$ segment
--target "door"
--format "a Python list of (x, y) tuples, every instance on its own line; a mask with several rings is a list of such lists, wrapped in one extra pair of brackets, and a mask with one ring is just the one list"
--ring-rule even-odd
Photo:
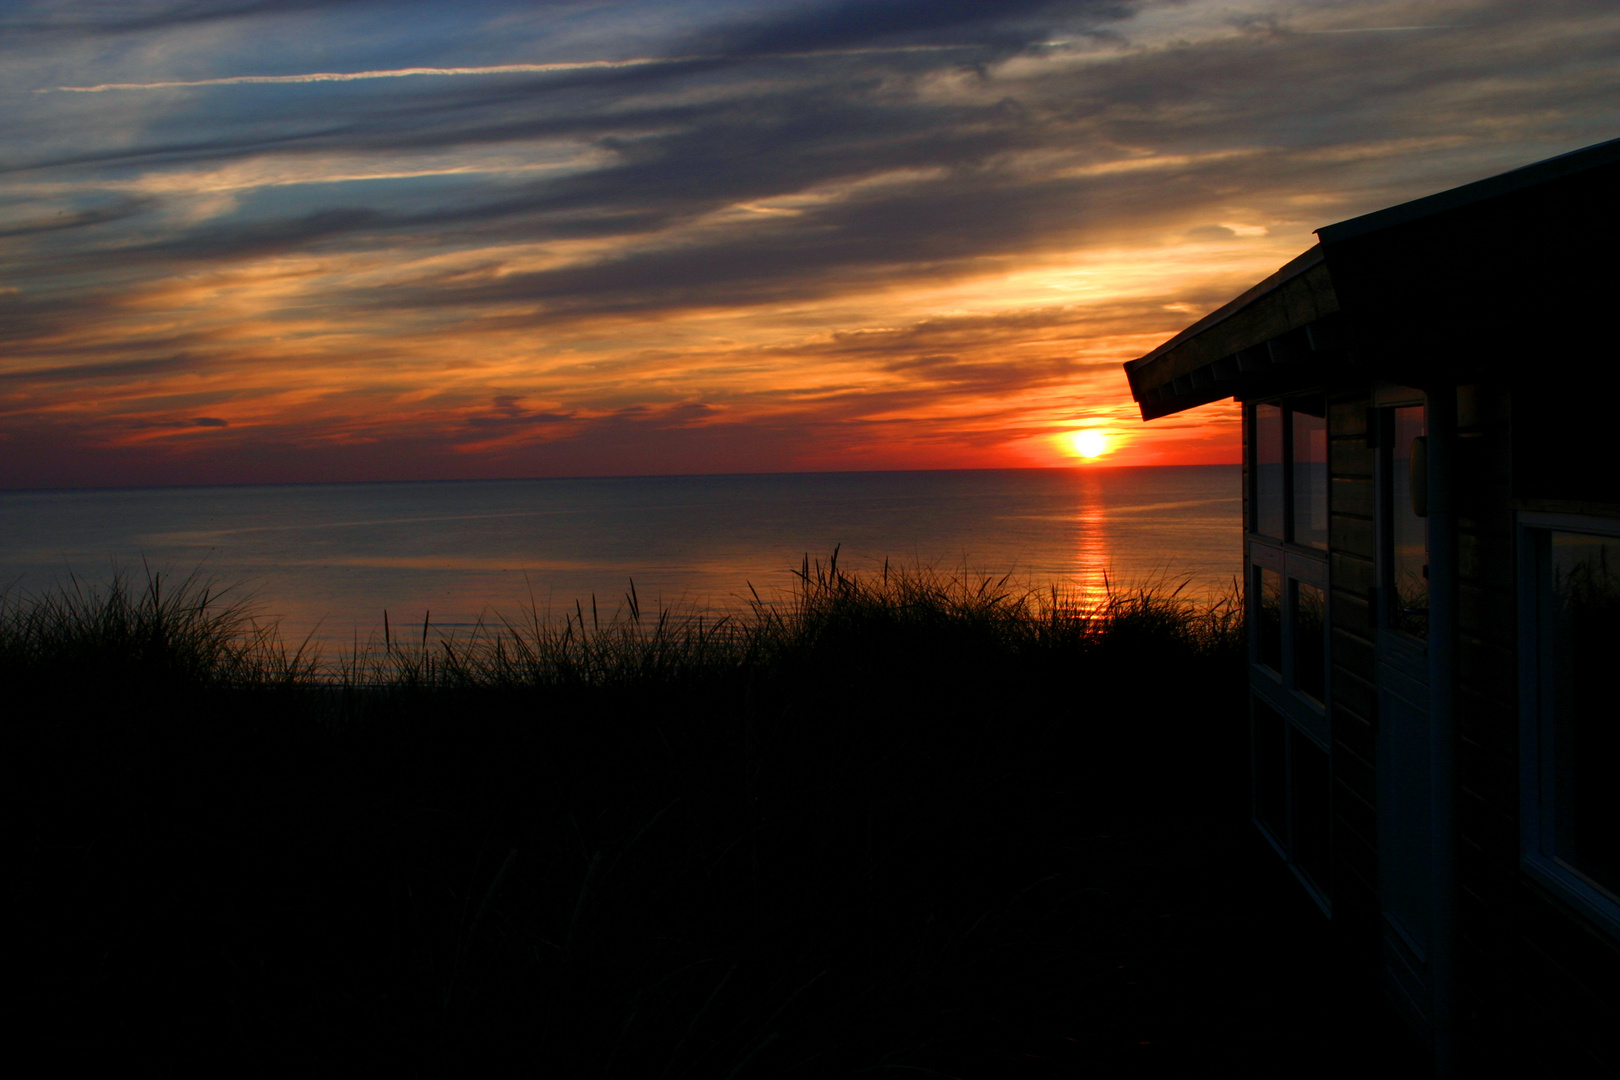
[(1375, 635), (1378, 699), (1377, 747), (1379, 888), (1383, 938), (1383, 969), (1388, 991), (1418, 1030), (1428, 1030), (1434, 1021), (1434, 986), (1431, 959), (1435, 897), (1432, 766), (1435, 751), (1430, 713), (1428, 638), (1427, 412), (1421, 392), (1381, 387), (1377, 409), (1379, 576), (1378, 628)]

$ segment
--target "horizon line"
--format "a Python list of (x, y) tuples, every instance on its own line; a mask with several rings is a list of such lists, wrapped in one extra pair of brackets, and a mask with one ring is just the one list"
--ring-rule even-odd
[(1073, 465), (989, 466), (946, 468), (895, 468), (809, 469), (675, 473), (591, 473), (560, 475), (397, 479), (238, 481), (41, 486), (37, 487), (0, 487), (0, 495), (65, 492), (164, 490), (192, 488), (326, 486), (392, 484), (439, 484), (595, 480), (631, 480), (906, 473), (993, 472), (1083, 472), (1116, 469), (1189, 468), (1222, 468), (1241, 467), (1242, 461), (1182, 464), (1101, 464), (1093, 462)]

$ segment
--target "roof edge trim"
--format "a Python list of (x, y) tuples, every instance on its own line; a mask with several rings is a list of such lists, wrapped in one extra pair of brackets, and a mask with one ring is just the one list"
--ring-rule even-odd
[(1148, 353), (1124, 364), (1128, 372), (1135, 372), (1186, 341), (1229, 319), (1260, 298), (1280, 288), (1288, 282), (1323, 262), (1325, 257), (1322, 246), (1319, 242), (1289, 262), (1272, 274), (1225, 304), (1206, 315)]

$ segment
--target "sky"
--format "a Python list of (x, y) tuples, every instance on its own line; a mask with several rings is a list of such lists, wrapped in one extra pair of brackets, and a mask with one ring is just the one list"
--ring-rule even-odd
[(1120, 368), (1309, 247), (1317, 227), (1620, 135), (1620, 5), (1608, 0), (1188, 0), (773, 0), (668, 0), (412, 3), (407, 0), (9, 0), (0, 7), (0, 488), (847, 470), (1225, 463), (1240, 460), (1237, 407), (1227, 401), (1143, 425)]

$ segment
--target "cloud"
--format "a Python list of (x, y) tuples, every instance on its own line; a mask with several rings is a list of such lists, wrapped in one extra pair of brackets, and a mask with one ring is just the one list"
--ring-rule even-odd
[[(252, 446), (320, 476), (402, 468), (372, 448), (482, 462), (491, 470), (578, 470), (1050, 461), (1028, 447), (1077, 418), (1129, 412), (1118, 363), (1151, 347), (1309, 245), (1313, 227), (1605, 138), (1620, 119), (1612, 72), (1620, 21), (1611, 4), (1445, 0), (1417, 19), (1396, 0), (1320, 5), (1261, 0), (1246, 23), (1204, 4), (888, 2), (576, 5), (535, 15), (525, 6), (161, 5), (27, 8), (38, 63), (0, 42), (11, 64), (0, 189), (0, 401), (9, 428), (100, 446), (145, 417), (150, 469), (169, 468), (189, 441), (160, 425), (227, 416), (231, 425), (192, 439), (248, 470)], [(164, 88), (165, 92), (26, 94), (55, 86)]]
[(0, 381), (39, 385), (100, 380), (126, 380), (136, 377), (149, 377), (165, 375), (195, 367), (197, 360), (182, 356), (86, 363), (0, 372)]
[(519, 395), (497, 395), (493, 400), (491, 410), (467, 415), (463, 422), (467, 428), (489, 430), (524, 431), (574, 422), (580, 418), (573, 413), (532, 410), (523, 407)]
[(808, 52), (868, 47), (879, 44), (950, 45), (964, 43), (1013, 49), (1046, 37), (1054, 24), (1071, 21), (1077, 16), (1104, 22), (1128, 18), (1133, 4), (1076, 0), (1005, 0), (990, 6), (976, 0), (895, 0), (880, 4), (851, 0), (830, 3), (785, 5), (766, 18), (707, 31), (699, 40), (714, 40), (716, 51), (732, 55), (753, 55), (797, 51)]
[(156, 201), (148, 198), (124, 198), (106, 205), (78, 211), (58, 210), (55, 215), (13, 223), (0, 223), (0, 239), (22, 237), (82, 228), (116, 222), (149, 211)]
[(38, 89), (36, 93), (61, 92), (88, 93), (247, 85), (301, 84), (418, 77), (486, 76), (520, 74), (535, 74), (627, 68), (657, 64), (689, 62), (693, 59), (634, 58), (622, 60), (596, 60), (531, 64), (512, 64), (452, 68), (420, 67), (350, 72), (320, 72), (285, 75), (242, 75), (193, 80), (180, 80), (138, 83), (106, 83), (88, 86), (62, 86)]
[(205, 24), (356, 8), (376, 4), (381, 0), (178, 0), (116, 0), (110, 3), (32, 4), (27, 14), (15, 13), (0, 20), (0, 34), (35, 43), (42, 40), (84, 37), (100, 37), (169, 30)]

